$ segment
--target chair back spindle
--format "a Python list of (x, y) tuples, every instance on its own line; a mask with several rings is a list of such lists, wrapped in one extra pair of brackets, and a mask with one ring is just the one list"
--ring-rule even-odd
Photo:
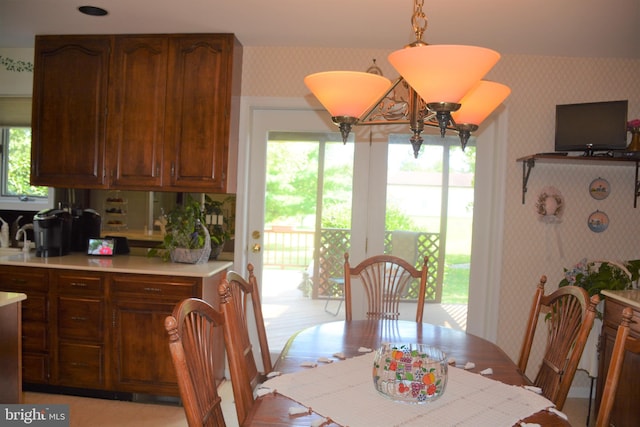
[(349, 254), (345, 253), (344, 257), (345, 311), (347, 321), (352, 320), (352, 278), (358, 278), (365, 292), (367, 304), (366, 318), (398, 319), (400, 314), (399, 309), (401, 299), (405, 296), (414, 280), (418, 280), (419, 284), (416, 297), (417, 303), (416, 322), (422, 322), (425, 300), (427, 273), (427, 257), (424, 257), (422, 270), (419, 270), (401, 258), (391, 255), (378, 255), (365, 259), (355, 267), (351, 267), (349, 260)]

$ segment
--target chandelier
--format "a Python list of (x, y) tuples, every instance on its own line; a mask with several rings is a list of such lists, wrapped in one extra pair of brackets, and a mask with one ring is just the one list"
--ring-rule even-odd
[(410, 140), (416, 159), (423, 141), (422, 134), (425, 127), (439, 128), (442, 138), (448, 129), (458, 133), (464, 151), (471, 133), (476, 131), (481, 123), (510, 94), (510, 89), (504, 85), (482, 79), (501, 57), (498, 52), (482, 47), (458, 45), (429, 45), (421, 39), (427, 27), (427, 20), (422, 8), (425, 0), (414, 0), (414, 10), (411, 21), (416, 40), (403, 48), (389, 54), (388, 60), (400, 75), (393, 83), (385, 77), (375, 63), (366, 72), (346, 71), (332, 71), (315, 73), (304, 77), (305, 84), (330, 114), (333, 122), (339, 126), (342, 138), (345, 144), (353, 126), (364, 125), (408, 124), (412, 133)]

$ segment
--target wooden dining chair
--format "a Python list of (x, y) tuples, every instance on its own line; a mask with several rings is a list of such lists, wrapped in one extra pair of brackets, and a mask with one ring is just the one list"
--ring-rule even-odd
[(640, 353), (640, 341), (629, 336), (631, 322), (632, 324), (633, 310), (627, 306), (622, 313), (622, 319), (618, 328), (607, 373), (604, 387), (596, 422), (596, 427), (610, 427), (611, 410), (612, 410), (626, 352)]
[(423, 267), (420, 271), (403, 259), (392, 255), (376, 255), (364, 260), (354, 267), (350, 266), (348, 253), (344, 253), (344, 276), (345, 312), (347, 321), (352, 320), (352, 278), (358, 278), (365, 291), (367, 302), (366, 318), (399, 319), (399, 305), (401, 298), (409, 294), (411, 285), (414, 280), (419, 283), (414, 295), (417, 302), (416, 322), (422, 323), (424, 307), (427, 277), (427, 257), (424, 257)]
[(262, 311), (259, 289), (256, 276), (254, 274), (254, 267), (250, 262), (247, 267), (249, 273), (248, 280), (238, 273), (234, 271), (227, 271), (227, 280), (236, 305), (240, 312), (244, 327), (248, 332), (249, 318), (249, 304), (251, 306), (255, 322), (263, 367), (262, 374), (266, 375), (273, 370), (271, 358)]
[(596, 314), (595, 308), (599, 301), (599, 297), (595, 295), (590, 298), (587, 291), (577, 286), (567, 286), (561, 287), (549, 295), (544, 295), (544, 287), (547, 280), (546, 276), (542, 276), (536, 290), (526, 329), (525, 337), (521, 349), (518, 365), (520, 371), (525, 374), (539, 318), (543, 316), (547, 331), (546, 346), (541, 364), (533, 384), (542, 389), (542, 394), (556, 405), (558, 410), (562, 410)]
[(220, 309), (224, 318), (224, 339), (236, 410), (239, 426), (243, 424), (255, 402), (253, 392), (257, 384), (261, 382), (263, 378), (256, 365), (242, 306), (236, 303), (237, 297), (232, 290), (227, 277), (224, 277), (219, 285)]
[(180, 395), (189, 427), (203, 426), (214, 427), (225, 427), (225, 422), (221, 406), (221, 399), (217, 392), (215, 351), (211, 350), (220, 344), (220, 337), (216, 337), (217, 328), (224, 324), (223, 315), (206, 302), (196, 298), (190, 298), (180, 302), (175, 308), (172, 315), (165, 317), (165, 328), (169, 336), (169, 346), (173, 363), (177, 376)]

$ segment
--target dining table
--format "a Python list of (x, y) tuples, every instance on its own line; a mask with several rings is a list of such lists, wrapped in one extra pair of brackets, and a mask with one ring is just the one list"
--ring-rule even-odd
[[(375, 409), (364, 409), (356, 404), (358, 396), (340, 396), (337, 391), (334, 397), (338, 400), (327, 407), (320, 409), (271, 385), (275, 383), (282, 385), (294, 383), (312, 370), (319, 375), (313, 378), (320, 392), (324, 381), (332, 381), (329, 369), (339, 368), (339, 364), (354, 363), (362, 359), (362, 363), (371, 363), (376, 349), (383, 343), (421, 343), (437, 347), (446, 353), (450, 368), (449, 388), (453, 394), (452, 369), (458, 369), (456, 376), (463, 374), (501, 387), (505, 384), (515, 386), (507, 390), (507, 394), (528, 393), (538, 399), (544, 399), (533, 391), (525, 389), (531, 383), (506, 353), (495, 344), (480, 337), (459, 330), (411, 321), (390, 319), (338, 321), (320, 324), (299, 331), (290, 338), (274, 364), (274, 370), (278, 374), (258, 388), (254, 406), (243, 425), (262, 426), (341, 426), (377, 425), (367, 415), (379, 407), (392, 404), (390, 411), (402, 412), (411, 406), (424, 413), (431, 411), (437, 401), (416, 405), (391, 401), (375, 392), (367, 398)], [(571, 426), (563, 414), (546, 408), (529, 413), (512, 425)], [(332, 412), (338, 412), (338, 407), (354, 404), (347, 423), (332, 416)], [(363, 369), (370, 389), (374, 390), (371, 364)], [(478, 420), (475, 425), (494, 425)], [(490, 406), (492, 402), (481, 402), (480, 405)], [(427, 425), (443, 425), (436, 422)], [(448, 388), (441, 399), (447, 395)]]

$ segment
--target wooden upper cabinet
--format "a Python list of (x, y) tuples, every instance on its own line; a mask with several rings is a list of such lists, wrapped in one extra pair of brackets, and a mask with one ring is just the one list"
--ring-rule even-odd
[(162, 164), (163, 158), (168, 48), (168, 39), (151, 36), (124, 36), (115, 38), (110, 76), (109, 112), (108, 121), (108, 143), (110, 150), (110, 162), (107, 166), (111, 187), (122, 189), (155, 189), (162, 185)]
[(129, 190), (216, 192), (235, 192), (242, 51), (242, 47), (233, 34), (171, 34), (163, 35), (61, 36), (40, 36), (36, 38), (36, 61), (34, 91), (32, 182), (39, 185), (75, 188), (107, 188)]
[(107, 102), (108, 73), (110, 53), (110, 39), (104, 37), (84, 36), (36, 36), (33, 97), (32, 132), (32, 157), (31, 184), (61, 187), (103, 188), (107, 186), (104, 169), (105, 153), (105, 118)]
[(167, 142), (165, 164), (171, 186), (175, 191), (235, 192), (235, 175), (230, 181), (229, 174), (235, 174), (235, 167), (229, 171), (228, 165), (237, 163), (238, 123), (238, 106), (240, 90), (242, 49), (235, 36), (229, 34), (214, 36), (192, 35), (176, 36), (172, 38), (169, 49), (168, 96), (166, 120), (166, 132)]

